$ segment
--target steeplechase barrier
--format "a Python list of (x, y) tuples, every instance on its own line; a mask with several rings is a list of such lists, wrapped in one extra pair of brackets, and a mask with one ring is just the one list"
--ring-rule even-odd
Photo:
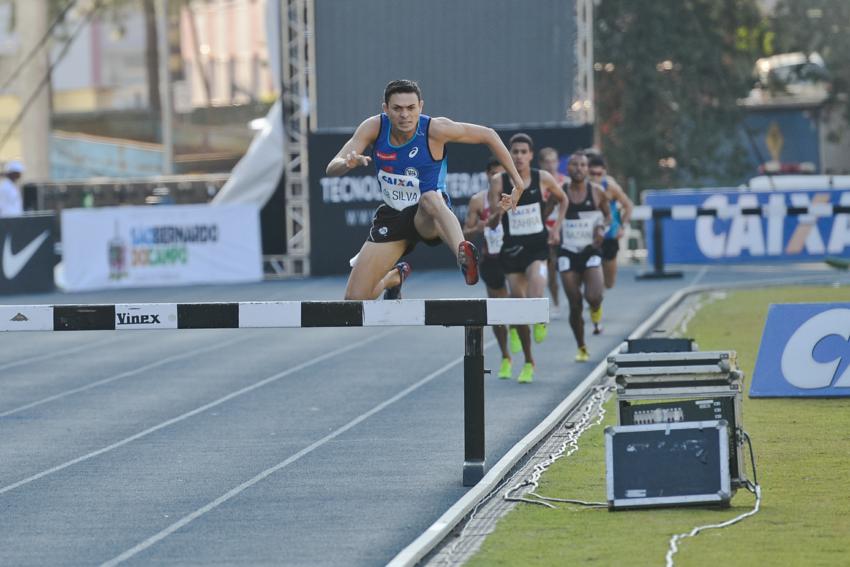
[(464, 431), (465, 447), (462, 480), (464, 486), (474, 486), (485, 474), (485, 428), (483, 326), (529, 324), (549, 322), (549, 299), (408, 299), (392, 301), (296, 301), (205, 303), (144, 303), (73, 305), (0, 305), (0, 331), (96, 331), (204, 329), (350, 327), (387, 326), (440, 326), (465, 328), (464, 384)]
[(789, 206), (779, 203), (771, 202), (766, 204), (753, 206), (732, 204), (720, 207), (704, 207), (696, 205), (676, 205), (661, 207), (642, 205), (634, 207), (631, 217), (632, 221), (653, 221), (653, 270), (636, 275), (639, 279), (682, 278), (682, 272), (665, 270), (663, 221), (667, 219), (674, 220), (693, 220), (699, 217), (714, 217), (720, 219), (730, 219), (737, 216), (781, 217), (790, 216), (810, 216), (815, 219), (826, 218), (841, 214), (850, 214), (850, 205), (827, 203), (812, 203), (806, 206)]

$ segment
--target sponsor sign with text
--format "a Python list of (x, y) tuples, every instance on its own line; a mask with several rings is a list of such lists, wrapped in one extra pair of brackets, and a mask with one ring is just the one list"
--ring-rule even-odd
[[(725, 263), (784, 260), (809, 261), (850, 253), (850, 214), (819, 217), (808, 215), (788, 215), (785, 210), (790, 207), (816, 207), (820, 205), (850, 205), (850, 190), (780, 190), (767, 192), (720, 189), (709, 191), (645, 191), (645, 204), (657, 209), (680, 205), (688, 205), (719, 210), (719, 217), (701, 216), (694, 219), (663, 219), (663, 232), (664, 260), (669, 263)], [(654, 259), (652, 221), (647, 221), (646, 237), (650, 264)], [(768, 214), (756, 215), (740, 215), (736, 209), (765, 206)]]
[(776, 304), (770, 306), (765, 324), (750, 391), (750, 397), (850, 397), (850, 303), (814, 303), (810, 304)]
[(66, 288), (71, 291), (108, 288), (258, 281), (262, 279), (262, 269), (258, 209), (252, 204), (230, 204), (226, 205), (194, 205), (119, 207), (66, 210), (62, 212), (63, 259)]
[(176, 329), (178, 325), (177, 320), (177, 304), (116, 304), (115, 309), (115, 330), (156, 329)]

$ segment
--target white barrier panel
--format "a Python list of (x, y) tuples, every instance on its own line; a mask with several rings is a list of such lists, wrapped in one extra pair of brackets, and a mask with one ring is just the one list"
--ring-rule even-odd
[(258, 207), (253, 204), (232, 204), (219, 206), (191, 205), (124, 207), (109, 207), (93, 209), (70, 209), (62, 212), (62, 245), (66, 290), (73, 291), (114, 288), (259, 281), (263, 278)]

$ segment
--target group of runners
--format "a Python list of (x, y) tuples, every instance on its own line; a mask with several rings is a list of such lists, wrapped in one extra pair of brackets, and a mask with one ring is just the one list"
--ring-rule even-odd
[[(366, 118), (327, 166), (327, 175), (344, 175), (352, 169), (374, 163), (384, 202), (375, 212), (366, 242), (352, 261), (352, 269), (345, 292), (346, 299), (400, 299), (402, 285), (411, 272), (410, 264), (402, 260), (420, 240), (433, 247), (443, 241), (451, 250), (467, 285), (475, 285), (481, 275), (489, 297), (537, 298), (552, 294), (553, 319), (560, 313), (558, 273), (569, 305), (569, 322), (577, 344), (576, 362), (587, 362), (590, 358), (585, 338), (583, 306), (587, 301), (594, 334), (601, 333), (603, 291), (615, 284), (618, 243), (631, 214), (632, 203), (617, 183), (608, 177), (602, 155), (578, 150), (567, 158), (567, 176), (559, 172), (559, 155), (552, 147), (539, 150), (536, 168), (534, 140), (522, 132), (511, 137), (507, 147), (492, 128), (424, 115), (421, 90), (413, 80), (391, 81), (385, 88), (381, 114)], [(446, 187), (446, 143), (486, 144), (494, 157), (487, 166), (489, 189), (472, 196), (463, 228), (451, 209)], [(549, 333), (546, 324), (535, 324), (532, 330), (528, 325), (493, 327), (502, 355), (498, 376), (505, 380), (513, 377), (512, 353), (523, 352), (524, 362), (517, 381), (529, 384), (535, 375), (532, 342), (543, 342)], [(481, 251), (471, 240), (481, 240)]]

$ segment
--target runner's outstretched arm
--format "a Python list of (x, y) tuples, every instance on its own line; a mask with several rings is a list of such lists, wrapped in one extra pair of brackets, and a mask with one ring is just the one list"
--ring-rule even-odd
[(432, 119), (430, 134), (435, 141), (442, 144), (453, 142), (471, 144), (484, 144), (488, 146), (495, 157), (504, 168), (515, 185), (510, 196), (511, 202), (511, 207), (515, 207), (524, 189), (524, 184), (511, 158), (510, 153), (496, 132), (491, 128), (475, 124), (456, 122), (444, 117)]
[(370, 165), (372, 158), (362, 153), (376, 141), (380, 128), (380, 116), (376, 115), (366, 119), (359, 125), (352, 137), (347, 141), (336, 155), (329, 163), (326, 168), (326, 174), (330, 176), (342, 176), (357, 167)]

